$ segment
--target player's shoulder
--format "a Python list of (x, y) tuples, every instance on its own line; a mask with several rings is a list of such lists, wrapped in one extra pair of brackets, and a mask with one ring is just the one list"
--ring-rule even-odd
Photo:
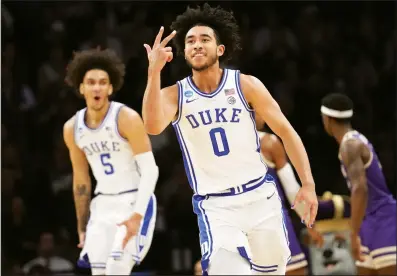
[(64, 130), (73, 132), (74, 128), (75, 128), (75, 124), (79, 123), (77, 122), (79, 115), (80, 114), (86, 110), (86, 108), (84, 108), (79, 110), (76, 113), (64, 123)]
[(160, 90), (164, 93), (173, 93), (178, 91), (178, 85), (179, 87), (178, 83), (176, 83), (174, 84), (163, 88)]
[(76, 115), (74, 115), (65, 122), (63, 127), (64, 131), (69, 131), (67, 132), (71, 131), (73, 132), (75, 124), (76, 124)]
[(76, 122), (76, 115), (75, 115), (72, 117), (64, 123), (63, 130), (64, 141), (65, 141), (68, 146), (74, 142), (74, 130)]
[(253, 100), (258, 94), (262, 94), (264, 91), (269, 94), (269, 93), (266, 87), (262, 81), (256, 77), (252, 75), (242, 74), (240, 74), (239, 83), (241, 90), (248, 101)]
[(122, 105), (120, 108), (118, 118), (119, 123), (122, 122), (129, 121), (129, 122), (138, 120), (141, 121), (142, 119), (139, 113), (130, 107), (126, 105)]
[(178, 83), (175, 83), (175, 84), (162, 88), (160, 92), (164, 98), (168, 99), (169, 101), (177, 103), (178, 101), (179, 87)]
[(351, 160), (359, 156), (361, 156), (361, 154), (366, 148), (365, 144), (361, 140), (351, 138), (353, 139), (348, 139), (342, 142), (340, 146), (339, 153), (342, 159), (342, 160), (347, 161)]
[(175, 83), (175, 84), (165, 87), (160, 90), (161, 95), (164, 97), (168, 99), (176, 99), (177, 101), (178, 95), (179, 86), (178, 83)]
[(363, 146), (365, 146), (365, 142), (368, 142), (364, 135), (355, 130), (351, 130), (345, 134), (341, 142), (340, 147), (341, 150), (358, 150)]
[(141, 116), (138, 112), (131, 108), (125, 105), (124, 105), (120, 108), (117, 125), (118, 123), (118, 129), (123, 137), (127, 137), (130, 135), (129, 134), (138, 132), (144, 130), (144, 126), (142, 117)]
[(256, 77), (252, 75), (240, 73), (240, 81), (241, 85), (243, 85), (247, 87), (254, 87), (260, 83), (262, 84), (262, 82)]

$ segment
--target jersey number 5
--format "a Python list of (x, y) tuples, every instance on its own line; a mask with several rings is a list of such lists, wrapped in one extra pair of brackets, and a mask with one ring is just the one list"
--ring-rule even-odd
[(100, 156), (102, 165), (106, 168), (105, 169), (104, 171), (106, 175), (110, 175), (114, 173), (114, 168), (111, 163), (107, 162), (110, 160), (110, 153), (102, 153)]
[(222, 127), (217, 127), (219, 128), (215, 128), (211, 129), (209, 133), (213, 148), (214, 154), (219, 157), (222, 156), (228, 155), (230, 151), (225, 131)]

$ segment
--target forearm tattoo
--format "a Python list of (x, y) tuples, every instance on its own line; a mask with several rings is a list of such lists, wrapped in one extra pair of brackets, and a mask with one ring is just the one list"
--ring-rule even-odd
[(85, 231), (89, 216), (89, 209), (91, 197), (91, 189), (89, 184), (77, 184), (74, 190), (74, 197), (76, 210), (76, 214), (78, 223), (78, 230), (83, 232)]

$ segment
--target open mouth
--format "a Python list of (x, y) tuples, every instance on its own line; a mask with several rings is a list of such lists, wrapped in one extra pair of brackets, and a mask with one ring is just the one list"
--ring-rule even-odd
[(339, 262), (340, 261), (334, 260), (326, 260), (328, 261), (324, 261), (323, 264), (326, 269), (329, 270), (333, 269)]
[(99, 101), (100, 99), (100, 97), (99, 96), (95, 96), (94, 99), (95, 101)]

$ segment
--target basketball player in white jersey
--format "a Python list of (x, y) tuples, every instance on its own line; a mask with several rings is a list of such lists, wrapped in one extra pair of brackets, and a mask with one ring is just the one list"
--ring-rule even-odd
[[(317, 210), (317, 201), (314, 182), (306, 152), (300, 138), (289, 123), (265, 87), (257, 78), (242, 74), (238, 71), (220, 67), (219, 61), (227, 60), (239, 46), (238, 27), (232, 14), (220, 8), (212, 8), (206, 3), (202, 8), (188, 9), (174, 21), (171, 27), (174, 31), (162, 41), (163, 26), (160, 30), (152, 47), (145, 44), (149, 61), (148, 80), (143, 103), (143, 117), (145, 126), (149, 134), (159, 134), (172, 122), (179, 141), (189, 182), (194, 192), (193, 201), (193, 208), (198, 217), (203, 274), (243, 275), (252, 274), (284, 274), (290, 255), (280, 200), (271, 176), (267, 176), (267, 166), (261, 161), (259, 140), (255, 125), (254, 110), (282, 138), (289, 156), (298, 172), (303, 186), (298, 193), (296, 202), (305, 201), (310, 213), (309, 225), (313, 224)], [(171, 86), (161, 89), (160, 75), (165, 63), (173, 59), (172, 48), (165, 45), (175, 36), (174, 41), (178, 52), (183, 54), (188, 64), (192, 69), (192, 75)]]
[[(134, 265), (140, 263), (147, 253), (151, 243), (156, 216), (156, 198), (153, 194), (158, 176), (158, 171), (151, 148), (151, 144), (141, 119), (138, 113), (120, 103), (108, 101), (111, 94), (122, 87), (125, 70), (125, 66), (112, 50), (89, 50), (76, 53), (67, 70), (67, 82), (85, 98), (87, 107), (79, 111), (64, 124), (64, 139), (69, 151), (73, 169), (73, 188), (78, 224), (79, 246), (82, 250), (78, 265), (91, 268), (92, 275), (129, 275)], [(89, 165), (97, 182), (94, 198), (91, 202), (91, 182), (89, 174)], [(134, 238), (127, 241), (132, 235)]]

